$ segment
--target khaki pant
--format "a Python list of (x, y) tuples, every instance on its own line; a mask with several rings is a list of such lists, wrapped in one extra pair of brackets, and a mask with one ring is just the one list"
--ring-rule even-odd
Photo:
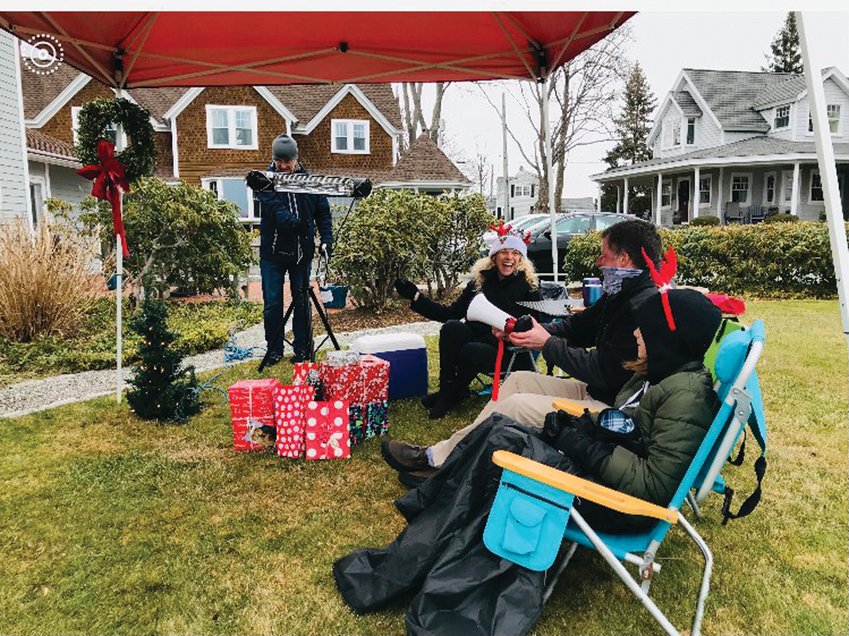
[(594, 399), (586, 392), (586, 384), (576, 380), (553, 377), (531, 371), (519, 371), (511, 373), (500, 389), (498, 402), (489, 401), (472, 424), (454, 433), (449, 439), (438, 442), (430, 447), (434, 466), (440, 467), (459, 442), (495, 411), (503, 414), (523, 424), (539, 428), (543, 427), (545, 416), (553, 410), (552, 403), (554, 398), (566, 398), (594, 410), (599, 410), (609, 407), (604, 403)]

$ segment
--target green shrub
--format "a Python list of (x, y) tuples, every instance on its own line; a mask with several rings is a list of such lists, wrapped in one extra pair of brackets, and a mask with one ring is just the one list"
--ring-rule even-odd
[[(660, 229), (665, 249), (674, 245), (679, 262), (676, 280), (679, 284), (703, 286), (717, 292), (779, 298), (835, 297), (836, 283), (827, 228), (824, 224), (813, 222), (798, 222), (787, 224), (738, 225), (722, 227), (691, 227), (674, 230)], [(571, 239), (564, 263), (564, 273), (570, 281), (599, 274), (594, 262), (600, 250), (600, 234), (593, 233)]]
[(763, 223), (793, 223), (799, 221), (799, 217), (788, 213), (780, 213), (766, 216)]
[(689, 224), (691, 227), (696, 226), (717, 226), (721, 224), (720, 219), (714, 216), (704, 216), (700, 217), (697, 217), (691, 220)]

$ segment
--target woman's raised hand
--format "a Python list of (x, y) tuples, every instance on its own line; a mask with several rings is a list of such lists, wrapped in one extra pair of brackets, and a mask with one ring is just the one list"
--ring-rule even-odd
[(417, 286), (412, 282), (403, 278), (397, 278), (394, 282), (394, 287), (399, 296), (406, 299), (413, 300), (418, 290)]

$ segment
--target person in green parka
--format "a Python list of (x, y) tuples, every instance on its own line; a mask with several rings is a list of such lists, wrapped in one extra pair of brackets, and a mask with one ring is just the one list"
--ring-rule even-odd
[[(638, 327), (634, 332), (638, 345), (638, 359), (624, 364), (635, 373), (618, 394), (611, 408), (595, 413), (586, 412), (578, 418), (560, 411), (549, 414), (544, 425), (544, 437), (571, 460), (585, 477), (616, 490), (662, 506), (669, 503), (713, 420), (719, 406), (710, 372), (703, 365), (704, 356), (721, 321), (721, 312), (709, 299), (697, 291), (672, 289), (666, 292), (670, 311), (664, 310), (661, 293), (653, 294), (633, 310)], [(592, 526), (607, 532), (629, 532), (647, 527), (654, 520), (626, 515), (584, 501), (580, 509)]]

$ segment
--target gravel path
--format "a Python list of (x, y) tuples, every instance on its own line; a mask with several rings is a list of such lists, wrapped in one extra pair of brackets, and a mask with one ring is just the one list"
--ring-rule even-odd
[[(67, 404), (115, 393), (116, 373), (114, 369), (60, 375), (44, 379), (21, 382), (0, 389), (0, 418), (21, 416)], [(345, 348), (358, 336), (398, 332), (415, 333), (425, 336), (438, 334), (441, 324), (436, 322), (418, 322), (375, 329), (335, 334), (341, 347)], [(194, 365), (199, 372), (224, 367), (224, 349), (221, 349), (187, 357), (184, 363)], [(244, 348), (258, 346), (260, 357), (264, 351), (265, 343), (262, 326), (258, 324), (237, 334), (237, 346)], [(125, 381), (132, 376), (130, 368), (123, 368), (123, 374)], [(332, 348), (329, 339), (321, 349)]]

